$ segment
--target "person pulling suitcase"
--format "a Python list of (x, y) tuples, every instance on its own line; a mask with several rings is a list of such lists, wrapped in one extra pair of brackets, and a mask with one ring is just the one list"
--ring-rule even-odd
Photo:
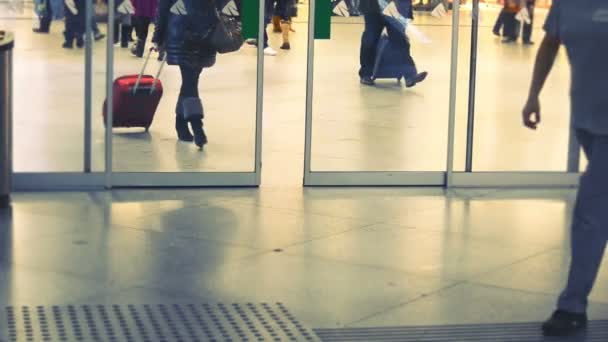
[[(378, 48), (381, 41), (382, 32), (386, 28), (387, 32), (388, 46), (384, 47), (381, 51), (386, 51), (392, 55), (399, 55), (403, 65), (402, 74), (392, 76), (398, 79), (403, 77), (406, 81), (406, 87), (412, 87), (421, 82), (428, 76), (427, 72), (418, 72), (410, 52), (410, 44), (405, 32), (405, 26), (399, 25), (397, 20), (391, 20), (383, 15), (379, 1), (386, 3), (391, 2), (384, 0), (361, 0), (359, 7), (360, 12), (364, 14), (365, 28), (362, 37), (360, 53), (360, 68), (359, 72), (360, 80), (362, 84), (371, 86), (375, 84), (374, 72), (377, 68), (378, 54)], [(404, 17), (413, 20), (412, 4), (412, 0), (392, 0), (395, 4), (400, 14)]]

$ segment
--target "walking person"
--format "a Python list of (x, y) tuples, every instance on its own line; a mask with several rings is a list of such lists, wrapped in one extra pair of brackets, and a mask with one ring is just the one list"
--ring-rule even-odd
[(203, 127), (204, 112), (198, 89), (199, 79), (204, 68), (212, 67), (216, 61), (216, 51), (210, 44), (208, 34), (217, 23), (215, 0), (160, 0), (158, 6), (158, 12), (153, 40), (157, 50), (166, 52), (166, 60), (169, 65), (177, 65), (180, 69), (182, 82), (178, 100), (176, 106), (176, 117), (175, 126), (179, 141), (193, 142), (200, 148), (208, 142)]
[(149, 31), (149, 27), (156, 14), (158, 2), (158, 0), (132, 0), (133, 6), (135, 10), (135, 13), (133, 17), (133, 25), (135, 29), (137, 37), (137, 40), (131, 51), (133, 55), (141, 58), (144, 54), (146, 42), (148, 38)]
[(50, 32), (50, 27), (54, 16), (53, 7), (50, 0), (39, 0), (35, 1), (36, 11), (39, 18), (39, 27), (32, 30), (36, 33), (47, 34)]
[(80, 48), (84, 47), (84, 43), (85, 13), (85, 0), (65, 0), (64, 4), (65, 6), (65, 26), (64, 35), (65, 41), (62, 47), (68, 49), (72, 49), (74, 46), (74, 42), (76, 42), (77, 47)]
[(557, 303), (557, 309), (542, 327), (544, 334), (550, 336), (567, 336), (585, 328), (587, 324), (587, 315), (588, 297), (593, 287), (604, 253), (608, 236), (608, 100), (605, 94), (608, 83), (608, 4), (605, 0), (580, 0), (574, 1), (554, 0), (544, 27), (546, 33), (538, 52), (529, 97), (523, 111), (524, 125), (532, 129), (537, 129), (541, 119), (539, 96), (556, 58), (560, 45), (564, 45), (568, 53), (571, 71), (571, 106), (573, 127), (589, 161), (588, 167), (581, 179), (571, 227), (571, 263), (566, 287), (561, 294)]
[[(388, 36), (390, 42), (400, 50), (403, 56), (403, 63), (411, 66), (410, 70), (415, 70), (410, 74), (405, 76), (406, 80), (406, 86), (411, 87), (424, 80), (427, 76), (427, 72), (417, 73), (414, 61), (410, 52), (411, 47), (408, 39), (405, 33), (405, 28), (401, 30), (390, 24), (381, 12), (378, 0), (361, 0), (359, 9), (364, 16), (365, 28), (361, 39), (360, 58), (360, 71), (359, 69), (360, 82), (365, 85), (374, 85), (373, 73), (377, 55), (377, 46), (383, 31), (386, 28)], [(398, 0), (404, 8), (409, 8), (407, 15), (409, 19), (413, 20), (413, 16), (411, 0)]]

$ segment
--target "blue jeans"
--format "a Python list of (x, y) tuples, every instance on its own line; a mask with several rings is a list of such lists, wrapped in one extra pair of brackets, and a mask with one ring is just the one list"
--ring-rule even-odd
[(403, 52), (403, 62), (409, 65), (415, 65), (410, 53), (410, 45), (405, 33), (395, 29), (384, 18), (380, 13), (364, 14), (365, 28), (362, 37), (360, 53), (360, 67), (359, 75), (362, 77), (370, 77), (372, 76), (377, 55), (377, 47), (383, 30), (386, 27), (390, 44)]
[(594, 135), (586, 131), (580, 130), (576, 133), (589, 161), (588, 167), (581, 179), (573, 219), (571, 235), (571, 251), (572, 257), (567, 285), (558, 301), (558, 308), (565, 311), (576, 313), (585, 313), (588, 305), (588, 297), (593, 287), (604, 253), (608, 236), (608, 136)]

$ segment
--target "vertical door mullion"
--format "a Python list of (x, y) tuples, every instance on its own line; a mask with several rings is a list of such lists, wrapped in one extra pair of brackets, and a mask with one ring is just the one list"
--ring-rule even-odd
[(258, 16), (259, 21), (258, 32), (257, 57), (257, 74), (256, 97), (256, 124), (255, 139), (256, 143), (255, 148), (255, 164), (254, 168), (256, 185), (261, 185), (262, 159), (262, 138), (264, 94), (264, 33), (266, 29), (265, 18), (265, 0), (258, 0), (260, 4)]
[(113, 159), (113, 137), (112, 133), (113, 121), (113, 106), (114, 52), (114, 24), (115, 16), (114, 9), (116, 0), (108, 0), (107, 39), (107, 48), (106, 75), (106, 89), (107, 111), (106, 120), (105, 143), (105, 186), (108, 190), (112, 188), (112, 179), (113, 167), (112, 163)]
[(452, 13), (453, 17), (452, 26), (451, 66), (450, 85), (449, 113), (448, 134), (448, 145), (446, 179), (446, 187), (452, 187), (453, 179), (454, 152), (455, 134), (455, 121), (456, 111), (457, 89), (458, 61), (459, 22), (460, 0), (454, 0)]
[(313, 91), (314, 87), (314, 54), (315, 40), (314, 42), (315, 24), (316, 0), (309, 0), (309, 7), (308, 43), (307, 64), (306, 100), (305, 129), (305, 139), (304, 182), (305, 186), (309, 184), (311, 173), (311, 164), (312, 132)]
[(91, 173), (92, 169), (92, 163), (91, 158), (92, 151), (91, 147), (92, 143), (92, 64), (92, 34), (93, 10), (92, 1), (85, 0), (85, 27), (85, 71), (84, 116), (84, 173)]
[(468, 110), (467, 123), (466, 159), (465, 166), (465, 172), (472, 172), (473, 166), (474, 140), (475, 115), (476, 87), (477, 54), (478, 50), (479, 10), (479, 0), (473, 0), (472, 18), (470, 62), (469, 85)]

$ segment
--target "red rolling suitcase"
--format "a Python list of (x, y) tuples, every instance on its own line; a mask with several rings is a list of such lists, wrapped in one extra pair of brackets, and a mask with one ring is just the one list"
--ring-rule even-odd
[[(154, 116), (163, 93), (163, 89), (162, 82), (158, 79), (166, 61), (163, 61), (156, 76), (144, 75), (145, 70), (152, 54), (152, 49), (146, 59), (141, 72), (137, 75), (130, 75), (117, 78), (114, 82), (113, 87), (113, 127), (142, 127), (148, 130), (152, 123)], [(104, 125), (106, 125), (107, 111), (107, 98), (103, 106), (103, 111)]]

